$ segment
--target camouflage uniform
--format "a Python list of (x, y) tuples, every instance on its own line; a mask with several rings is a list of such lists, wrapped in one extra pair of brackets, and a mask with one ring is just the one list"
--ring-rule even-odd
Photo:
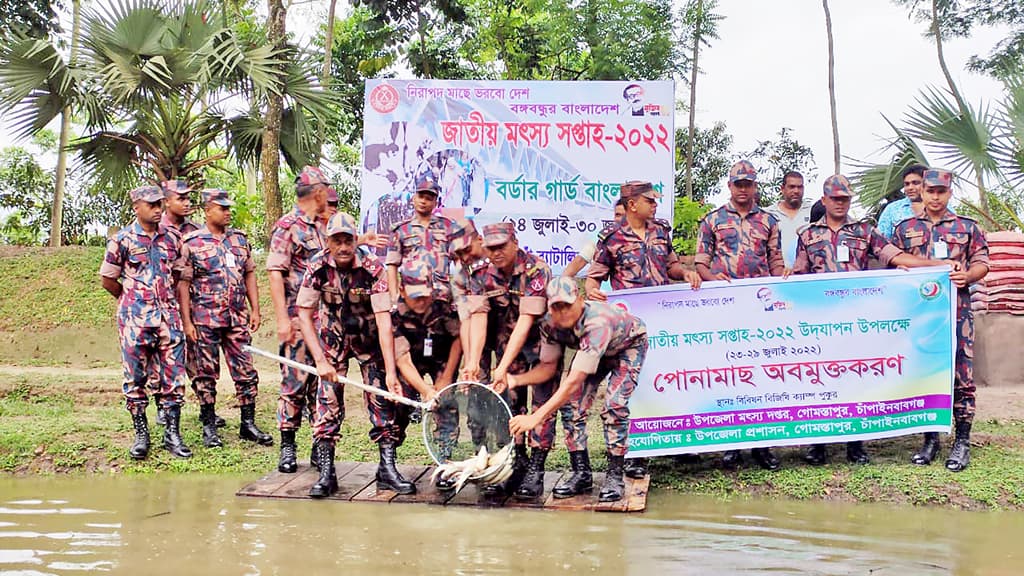
[(451, 220), (442, 216), (434, 215), (426, 227), (417, 222), (415, 218), (402, 222), (394, 227), (390, 236), (385, 265), (396, 266), (409, 261), (420, 262), (433, 271), (435, 282), (441, 290), (440, 295), (446, 299), (450, 298), (448, 273), (450, 264), (449, 243), (453, 228), (453, 224)]
[[(877, 259), (883, 267), (888, 266), (892, 258), (901, 254), (900, 250), (888, 242), (874, 226), (866, 220), (858, 221), (847, 220), (838, 231), (832, 231), (826, 223), (827, 219), (823, 218), (810, 224), (798, 234), (797, 252), (792, 271), (798, 274), (854, 271), (867, 270), (871, 256)], [(846, 246), (849, 256), (846, 262), (840, 262), (837, 252), (840, 246)]]
[[(298, 328), (296, 299), (311, 258), (324, 248), (323, 222), (297, 208), (276, 222), (271, 235), (266, 267), (268, 271), (280, 271), (284, 276), (284, 285), (289, 317), (297, 334), (293, 343), (281, 343), (279, 352), (281, 356), (307, 364), (312, 364), (313, 360), (307, 351)], [(299, 429), (301, 423), (303, 406), (312, 406), (316, 403), (317, 379), (315, 375), (310, 375), (282, 366), (282, 380), (277, 412), (279, 429), (283, 431)]]
[[(185, 341), (178, 302), (174, 292), (174, 268), (180, 257), (180, 239), (175, 232), (160, 226), (154, 234), (148, 235), (137, 222), (121, 231), (108, 242), (105, 257), (100, 269), (100, 276), (121, 280), (123, 290), (118, 301), (117, 318), (124, 378), (123, 387), (127, 409), (133, 414), (144, 413), (148, 402), (146, 387), (151, 372), (159, 375), (159, 387), (156, 396), (160, 406), (166, 408), (181, 405), (183, 401), (185, 374)], [(150, 187), (137, 199), (152, 202), (164, 199), (157, 188)]]
[(552, 362), (562, 358), (565, 346), (577, 350), (569, 371), (581, 371), (588, 375), (583, 385), (570, 401), (573, 417), (566, 439), (566, 445), (570, 453), (587, 449), (587, 416), (601, 382), (608, 378), (601, 415), (604, 422), (604, 434), (609, 453), (618, 456), (625, 456), (628, 447), (629, 411), (628, 402), (636, 386), (648, 346), (646, 328), (643, 321), (618, 307), (604, 302), (586, 301), (584, 305), (583, 315), (572, 329), (560, 329), (553, 325), (548, 316), (541, 326), (542, 342), (539, 361)]
[[(975, 221), (947, 210), (940, 222), (933, 224), (927, 213), (904, 220), (896, 225), (892, 239), (893, 244), (910, 254), (926, 258), (930, 257), (958, 262), (965, 270), (976, 264), (988, 264), (989, 257), (986, 237)], [(975, 388), (973, 377), (974, 320), (970, 305), (970, 292), (968, 287), (957, 289), (957, 345), (955, 361), (955, 381), (953, 411), (956, 423), (972, 423), (975, 410)], [(943, 258), (935, 253), (935, 242), (946, 242), (948, 256)]]
[[(161, 226), (173, 232), (178, 237), (179, 241), (186, 235), (196, 231), (200, 228), (198, 224), (186, 217), (180, 225), (175, 224), (166, 209), (161, 219)], [(173, 194), (187, 193), (191, 191), (183, 181), (166, 181), (161, 183), (161, 187), (165, 199)], [(186, 349), (185, 356), (185, 370), (190, 380), (194, 377), (193, 367), (194, 363), (189, 360), (193, 355), (192, 343), (186, 339), (185, 345)], [(155, 370), (150, 374), (149, 383), (149, 388), (155, 392), (159, 389), (159, 376)]]
[[(488, 316), (488, 342), (493, 342), (495, 352), (499, 358), (503, 357), (510, 337), (520, 314), (528, 314), (540, 318), (546, 313), (546, 286), (551, 277), (551, 270), (544, 261), (520, 248), (517, 253), (512, 272), (506, 276), (494, 263), (489, 263), (486, 269), (471, 277), (466, 305), (470, 313), (486, 312)], [(540, 362), (540, 321), (533, 324), (519, 354), (509, 367), (508, 374), (523, 374)], [(529, 446), (547, 451), (551, 449), (555, 437), (554, 418), (550, 418), (547, 422), (532, 431), (529, 438)], [(537, 409), (549, 399), (557, 387), (558, 376), (549, 381), (532, 387), (532, 408)], [(508, 391), (510, 405), (514, 415), (527, 414), (527, 390), (519, 388)], [(508, 233), (510, 237), (513, 233), (509, 224)], [(502, 223), (488, 226), (502, 226), (508, 223)]]
[(183, 238), (181, 280), (190, 282), (191, 319), (196, 328), (197, 338), (192, 345), (188, 363), (191, 367), (192, 385), (201, 404), (214, 404), (216, 399), (216, 381), (220, 372), (219, 348), (223, 348), (230, 375), (235, 384), (236, 396), (240, 406), (255, 404), (257, 394), (258, 374), (254, 367), (251, 354), (243, 348), (251, 343), (251, 335), (248, 327), (249, 313), (245, 281), (246, 274), (252, 273), (255, 266), (245, 233), (228, 227), (223, 237), (217, 237), (205, 227)]
[[(359, 363), (364, 384), (385, 389), (385, 373), (374, 313), (390, 311), (391, 303), (384, 266), (376, 256), (357, 252), (351, 269), (340, 270), (328, 250), (322, 250), (311, 259), (297, 299), (297, 306), (316, 310), (319, 305), (324, 308), (327, 323), (320, 327), (321, 344), (328, 361), (334, 367), (344, 367), (352, 357)], [(377, 395), (365, 393), (371, 425), (370, 439), (375, 442), (391, 440), (400, 445), (404, 438), (410, 409), (406, 405), (393, 403)], [(344, 416), (343, 385), (321, 379), (317, 391), (316, 415), (313, 426), (314, 439), (336, 443)], [(408, 387), (403, 387), (403, 395), (412, 394)]]
[(611, 287), (616, 290), (669, 284), (668, 269), (679, 261), (671, 240), (671, 227), (664, 220), (652, 219), (647, 222), (646, 237), (642, 239), (632, 230), (624, 219), (607, 227), (599, 234), (593, 261), (587, 275), (591, 278), (600, 281), (610, 277)]
[(741, 217), (731, 202), (704, 216), (700, 225), (695, 263), (707, 265), (713, 275), (725, 272), (732, 279), (778, 276), (784, 272), (784, 261), (781, 248), (781, 240), (776, 217), (755, 205), (747, 215)]

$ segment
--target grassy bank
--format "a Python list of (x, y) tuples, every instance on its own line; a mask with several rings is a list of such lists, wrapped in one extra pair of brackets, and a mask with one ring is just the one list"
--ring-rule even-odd
[[(101, 291), (97, 278), (102, 248), (71, 249), (0, 250), (0, 356), (0, 397), (0, 474), (27, 476), (42, 474), (143, 474), (188, 473), (236, 474), (254, 478), (276, 467), (277, 447), (260, 447), (237, 438), (238, 415), (230, 383), (221, 381), (218, 411), (229, 420), (228, 428), (222, 429), (223, 449), (206, 449), (201, 446), (197, 404), (191, 392), (182, 420), (184, 437), (196, 454), (191, 460), (176, 460), (156, 446), (147, 461), (135, 462), (127, 456), (133, 433), (122, 399), (112, 299)], [(971, 468), (960, 474), (948, 473), (941, 464), (949, 448), (945, 446), (938, 462), (929, 467), (912, 466), (907, 460), (920, 441), (915, 437), (867, 443), (874, 462), (867, 466), (847, 465), (842, 445), (831, 446), (833, 464), (815, 469), (802, 463), (802, 448), (779, 449), (785, 467), (776, 473), (759, 470), (750, 463), (736, 471), (721, 470), (716, 455), (704, 456), (699, 464), (680, 463), (668, 457), (651, 462), (655, 489), (710, 495), (726, 499), (761, 497), (938, 505), (969, 509), (1024, 509), (1024, 389), (980, 389)], [(338, 450), (339, 460), (374, 460), (377, 452), (367, 437), (368, 424), (361, 395), (349, 390), (346, 395), (347, 416)], [(264, 430), (273, 431), (278, 376), (271, 364), (260, 361), (261, 391), (257, 420)], [(417, 426), (413, 425), (399, 458), (406, 463), (429, 463)], [(600, 423), (594, 417), (590, 431), (595, 468), (604, 469)], [(551, 470), (565, 470), (568, 460), (559, 434), (558, 448), (549, 460)], [(310, 441), (308, 425), (300, 431), (300, 456), (307, 459)], [(272, 344), (272, 323), (267, 322), (256, 338), (257, 343)], [(265, 279), (260, 276), (265, 312), (270, 312)], [(155, 427), (154, 444), (159, 447), (159, 428)]]

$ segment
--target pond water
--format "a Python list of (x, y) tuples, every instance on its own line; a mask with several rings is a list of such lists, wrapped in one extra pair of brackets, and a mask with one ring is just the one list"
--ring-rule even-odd
[(160, 574), (324, 574), (341, 570), (351, 574), (582, 574), (742, 574), (746, 573), (876, 575), (959, 574), (1024, 574), (1024, 514), (1013, 512), (979, 513), (891, 506), (752, 500), (729, 502), (662, 491), (650, 495), (647, 513), (630, 515), (581, 512), (453, 508), (431, 506), (241, 498), (233, 495), (248, 479), (231, 477), (196, 478), (176, 476), (153, 478), (0, 478), (0, 574), (55, 575), (108, 572), (150, 576)]

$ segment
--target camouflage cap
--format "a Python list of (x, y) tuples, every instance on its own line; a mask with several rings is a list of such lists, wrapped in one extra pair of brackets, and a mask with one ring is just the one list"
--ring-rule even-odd
[(189, 193), (193, 190), (184, 179), (178, 179), (174, 180), (170, 180), (161, 182), (159, 187), (162, 189), (164, 196), (169, 198), (174, 195), (184, 195)]
[(579, 291), (577, 283), (574, 278), (561, 276), (551, 279), (546, 288), (547, 302), (549, 306), (556, 303), (565, 303), (570, 304), (576, 302), (579, 297)]
[(208, 188), (201, 191), (201, 197), (204, 204), (212, 203), (223, 206), (232, 206), (236, 203), (229, 199), (227, 191), (222, 189)]
[(951, 188), (953, 176), (951, 171), (940, 169), (927, 169), (924, 174), (924, 185), (927, 187), (942, 187)]
[(454, 222), (453, 228), (449, 243), (449, 252), (453, 255), (462, 250), (469, 248), (477, 233), (475, 226), (471, 220), (465, 219), (460, 219)]
[(133, 189), (129, 192), (129, 196), (132, 202), (140, 201), (151, 202), (156, 202), (164, 200), (164, 194), (160, 187), (154, 186), (142, 186)]
[(625, 183), (620, 186), (620, 197), (627, 199), (641, 196), (656, 200), (661, 199), (661, 193), (655, 190), (651, 182), (634, 180)]
[(852, 197), (851, 186), (849, 180), (844, 176), (840, 174), (835, 174), (826, 179), (823, 184), (823, 191), (824, 195), (831, 198), (844, 197)]
[(756, 170), (752, 163), (746, 160), (740, 160), (733, 165), (729, 172), (729, 184), (739, 181), (746, 180), (757, 182), (757, 175)]
[(415, 192), (433, 193), (436, 197), (440, 192), (440, 186), (430, 177), (424, 177), (417, 182)]
[(327, 191), (327, 202), (335, 205), (339, 203), (339, 197), (338, 193), (334, 187), (329, 187)]
[(354, 239), (358, 235), (356, 222), (354, 218), (350, 215), (344, 212), (339, 211), (332, 216), (327, 224), (326, 233), (329, 236), (343, 233), (352, 235)]
[(413, 259), (408, 259), (403, 261), (400, 270), (400, 276), (402, 285), (407, 296), (411, 298), (419, 298), (433, 295), (433, 272), (427, 264), (421, 260)]
[(493, 247), (502, 245), (516, 238), (514, 226), (511, 222), (499, 222), (484, 226), (483, 231), (483, 242), (486, 247)]
[(320, 169), (320, 168), (312, 166), (305, 166), (296, 178), (295, 182), (297, 186), (312, 186), (318, 184), (322, 184), (329, 185), (329, 181)]

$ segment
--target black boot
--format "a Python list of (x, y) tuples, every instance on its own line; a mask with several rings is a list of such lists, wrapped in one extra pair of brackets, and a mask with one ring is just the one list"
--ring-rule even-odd
[(226, 427), (227, 423), (226, 423), (225, 419), (215, 413), (214, 414), (214, 418), (215, 426), (218, 428), (222, 428)]
[(166, 422), (163, 439), (164, 448), (166, 449), (173, 455), (180, 458), (191, 458), (192, 452), (188, 446), (186, 446), (180, 434), (180, 417), (181, 405), (168, 407), (166, 410)]
[(949, 457), (945, 463), (946, 468), (951, 471), (956, 472), (962, 471), (968, 467), (970, 460), (970, 439), (971, 423), (967, 422), (961, 422), (956, 424), (956, 437)]
[(863, 441), (853, 441), (846, 444), (847, 455), (847, 459), (850, 463), (865, 465), (870, 463), (870, 458), (864, 447)]
[(135, 432), (135, 439), (130, 449), (130, 457), (137, 460), (145, 459), (148, 455), (150, 446), (150, 437), (147, 418), (144, 410), (131, 414), (133, 425)]
[(625, 462), (624, 469), (625, 475), (634, 479), (640, 479), (647, 475), (647, 458), (634, 458)]
[(924, 435), (924, 441), (921, 449), (912, 455), (911, 462), (917, 465), (930, 465), (938, 453), (940, 445), (938, 432), (926, 432)]
[(297, 469), (295, 434), (295, 430), (281, 430), (281, 443), (278, 470), (283, 473), (295, 473)]
[(256, 407), (253, 403), (252, 405), (245, 405), (240, 407), (241, 417), (239, 431), (239, 437), (243, 440), (252, 441), (264, 446), (272, 446), (274, 442), (271, 436), (258, 428), (255, 422), (255, 411)]
[(553, 496), (558, 499), (567, 498), (586, 493), (591, 492), (593, 487), (591, 464), (589, 458), (588, 450), (579, 451), (569, 452), (570, 461), (573, 474), (566, 480), (558, 484), (552, 491)]
[(735, 469), (741, 464), (743, 459), (740, 450), (730, 450), (725, 452), (721, 461), (723, 468), (730, 469)]
[(318, 471), (320, 468), (319, 464), (318, 449), (319, 451), (318, 444), (315, 439), (311, 445), (310, 460), (310, 466), (316, 468)]
[(824, 465), (828, 463), (828, 453), (826, 445), (822, 444), (814, 444), (808, 449), (804, 457), (804, 461), (810, 465), (819, 466)]
[(202, 425), (202, 439), (204, 446), (209, 448), (214, 447), (221, 447), (223, 444), (219, 437), (214, 419), (214, 404), (204, 404), (200, 406), (200, 421)]
[(624, 491), (624, 481), (623, 476), (624, 460), (624, 456), (616, 456), (609, 453), (607, 457), (608, 463), (608, 468), (598, 498), (599, 502), (614, 502), (622, 499)]
[(404, 495), (415, 494), (417, 490), (414, 483), (408, 481), (398, 471), (396, 465), (396, 454), (397, 446), (392, 440), (381, 440), (379, 444), (380, 461), (376, 476), (377, 489), (387, 489)]
[(513, 472), (503, 484), (485, 485), (483, 491), (486, 496), (496, 497), (513, 493), (519, 486), (526, 474), (529, 464), (529, 460), (525, 444), (515, 444), (514, 451)]
[(515, 490), (514, 495), (517, 499), (527, 500), (537, 498), (543, 494), (544, 486), (544, 469), (547, 456), (549, 451), (537, 448), (533, 448), (527, 471), (518, 488)]
[(774, 471), (781, 468), (781, 461), (771, 452), (769, 448), (753, 448), (751, 452), (752, 457), (759, 466), (763, 469)]
[(315, 484), (310, 488), (309, 495), (312, 498), (324, 498), (330, 496), (338, 491), (338, 483), (334, 465), (335, 461), (335, 447), (333, 443), (321, 440), (318, 449), (315, 451), (318, 457), (318, 465), (320, 472), (319, 478)]
[(166, 426), (165, 410), (163, 407), (158, 405), (157, 408), (155, 423), (160, 426)]

